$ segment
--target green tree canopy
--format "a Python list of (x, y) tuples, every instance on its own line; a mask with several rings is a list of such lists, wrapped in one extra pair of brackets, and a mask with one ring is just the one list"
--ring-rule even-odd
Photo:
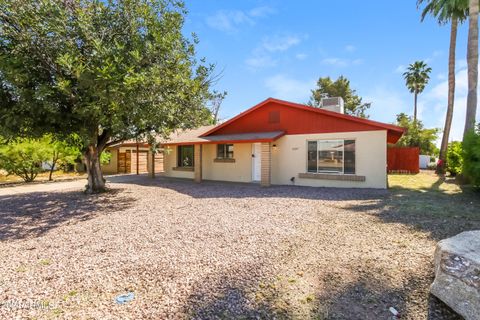
[(43, 171), (42, 164), (51, 159), (52, 151), (50, 145), (46, 144), (40, 139), (17, 138), (16, 140), (8, 141), (1, 139), (0, 148), (0, 169), (4, 170), (9, 174), (15, 175), (21, 177), (26, 182), (34, 181), (39, 172)]
[(342, 75), (337, 80), (333, 81), (330, 77), (320, 77), (317, 83), (317, 88), (311, 91), (312, 95), (308, 103), (310, 106), (319, 107), (322, 97), (342, 97), (344, 101), (344, 108), (346, 114), (367, 118), (366, 111), (371, 105), (371, 103), (364, 103), (359, 95), (357, 95), (355, 90), (350, 87), (350, 81)]
[(210, 95), (209, 88), (213, 66), (197, 60), (195, 56), (196, 36), (191, 41), (183, 36), (182, 29), (186, 12), (182, 1), (156, 0), (122, 0), (116, 1), (74, 0), (64, 1), (50, 0), (28, 1), (5, 0), (0, 3), (0, 124), (4, 135), (40, 136), (49, 132), (59, 136), (67, 136), (74, 133), (80, 137), (89, 179), (87, 191), (94, 192), (104, 190), (104, 181), (100, 168), (99, 158), (105, 147), (114, 142), (135, 137), (165, 135), (175, 128), (192, 128), (210, 119), (210, 111), (204, 106)]
[(425, 128), (421, 121), (414, 121), (412, 117), (408, 116), (404, 113), (397, 114), (397, 125), (406, 129), (406, 131), (397, 143), (396, 146), (401, 146), (420, 147), (420, 154), (431, 155), (437, 155), (439, 151), (434, 142), (438, 139), (439, 129), (437, 128), (433, 128), (429, 129)]

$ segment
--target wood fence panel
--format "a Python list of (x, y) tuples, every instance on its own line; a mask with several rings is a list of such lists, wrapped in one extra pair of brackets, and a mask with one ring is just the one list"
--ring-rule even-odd
[(388, 147), (387, 150), (387, 169), (389, 173), (419, 173), (419, 147)]

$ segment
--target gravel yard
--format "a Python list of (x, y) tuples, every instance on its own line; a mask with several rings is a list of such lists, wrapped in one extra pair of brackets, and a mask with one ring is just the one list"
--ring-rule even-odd
[[(387, 310), (392, 306), (406, 319), (426, 319), (428, 311), (428, 290), (433, 277), (432, 257), (436, 241), (441, 237), (466, 229), (480, 228), (479, 220), (473, 220), (451, 227), (451, 218), (426, 216), (406, 219), (393, 198), (397, 193), (384, 190), (338, 189), (279, 186), (264, 189), (257, 185), (208, 182), (197, 184), (189, 181), (160, 179), (152, 180), (146, 177), (127, 176), (111, 178), (109, 193), (85, 196), (76, 184), (59, 190), (0, 195), (0, 318), (71, 319), (175, 319), (179, 318), (212, 319), (244, 318), (387, 319), (393, 315)], [(114, 303), (116, 295), (134, 291), (135, 299), (123, 305)]]

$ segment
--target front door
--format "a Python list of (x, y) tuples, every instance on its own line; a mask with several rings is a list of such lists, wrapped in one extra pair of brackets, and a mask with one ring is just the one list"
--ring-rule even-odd
[(261, 143), (253, 143), (252, 146), (252, 180), (255, 181), (260, 181), (261, 179)]

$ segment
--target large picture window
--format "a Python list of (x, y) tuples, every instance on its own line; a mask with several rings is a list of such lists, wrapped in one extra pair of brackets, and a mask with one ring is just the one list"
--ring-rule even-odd
[(325, 173), (348, 174), (355, 174), (355, 140), (316, 140), (314, 141), (308, 141), (307, 160), (307, 171), (314, 173)]
[(194, 146), (192, 145), (180, 145), (182, 146), (178, 146), (177, 165), (179, 167), (193, 167), (194, 165)]
[(234, 155), (234, 145), (232, 144), (218, 144), (217, 147), (217, 159), (233, 159)]

